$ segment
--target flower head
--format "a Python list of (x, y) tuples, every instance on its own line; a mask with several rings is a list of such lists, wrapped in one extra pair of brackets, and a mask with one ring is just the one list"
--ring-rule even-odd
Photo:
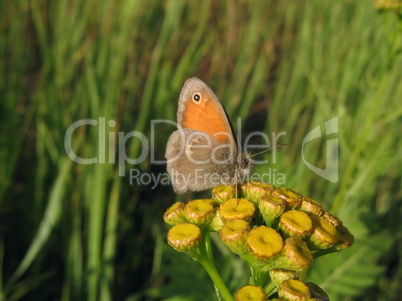
[(187, 221), (184, 214), (184, 210), (185, 204), (182, 202), (176, 202), (167, 209), (163, 217), (165, 222), (168, 224), (173, 225), (179, 224)]
[(313, 229), (311, 234), (308, 238), (310, 246), (320, 249), (327, 249), (335, 245), (339, 241), (340, 237), (339, 233), (333, 225), (333, 224), (328, 221), (324, 217), (310, 216), (313, 223)]
[(226, 223), (222, 228), (219, 233), (222, 240), (229, 249), (234, 253), (239, 255), (243, 254), (247, 252), (247, 246), (246, 241), (250, 227), (249, 223), (244, 220), (235, 220)]
[(286, 201), (288, 210), (289, 209), (294, 209), (298, 208), (301, 204), (302, 200), (302, 196), (289, 188), (284, 187), (282, 188), (278, 188), (273, 191), (272, 194), (279, 197)]
[(312, 229), (312, 222), (309, 216), (305, 212), (297, 210), (289, 210), (282, 214), (280, 218), (279, 227), (282, 231), (284, 233), (288, 236), (294, 236), (305, 237), (311, 233)]
[(254, 204), (258, 204), (261, 198), (271, 194), (274, 189), (276, 188), (270, 184), (261, 182), (253, 181), (252, 182), (248, 182), (242, 185), (241, 188), (242, 193), (244, 197), (254, 203)]
[(290, 237), (285, 240), (284, 246), (279, 256), (275, 260), (273, 264), (276, 268), (291, 270), (296, 271), (301, 271), (305, 269), (310, 266), (313, 260), (313, 257), (305, 242), (299, 237), (295, 236), (296, 237)]
[(247, 240), (247, 245), (251, 256), (258, 261), (262, 262), (266, 262), (274, 257), (279, 254), (283, 247), (283, 240), (280, 234), (272, 228), (264, 226), (259, 226), (259, 227), (252, 229), (249, 233)]
[(311, 198), (304, 196), (303, 195), (302, 200), (299, 210), (306, 212), (310, 214), (318, 216), (322, 216), (324, 213), (325, 212), (321, 205), (316, 201)]
[(202, 234), (200, 228), (193, 224), (187, 223), (184, 223), (173, 226), (168, 232), (167, 239), (169, 245), (179, 252), (183, 252), (187, 253), (191, 251), (198, 246), (202, 238)]
[(336, 250), (341, 250), (345, 248), (350, 247), (354, 242), (354, 237), (345, 226), (342, 226), (338, 231), (340, 237), (338, 242), (335, 245)]
[(204, 225), (210, 222), (214, 216), (215, 215), (215, 211), (213, 205), (207, 200), (202, 199), (199, 199), (191, 201), (184, 208), (185, 215), (188, 221), (195, 224), (200, 225)]
[(343, 225), (342, 221), (338, 218), (336, 216), (329, 214), (331, 213), (325, 212), (323, 212), (325, 213), (321, 216), (329, 222), (337, 229), (341, 228)]
[(247, 285), (238, 290), (238, 291), (235, 296), (235, 301), (265, 301), (267, 298), (266, 294), (263, 288), (259, 286), (251, 285)]
[(220, 214), (221, 218), (225, 221), (229, 221), (241, 219), (249, 221), (253, 216), (255, 212), (255, 208), (253, 204), (244, 198), (238, 199), (233, 198), (220, 205)]
[(258, 206), (262, 215), (267, 226), (271, 226), (275, 220), (277, 218), (283, 213), (286, 207), (286, 202), (282, 199), (276, 196), (272, 195), (267, 195), (260, 200)]
[(308, 286), (306, 284), (299, 280), (295, 279), (290, 279), (283, 281), (279, 289), (278, 294), (281, 298), (285, 300), (300, 301), (308, 301), (310, 298), (310, 290)]
[(221, 204), (230, 199), (236, 197), (236, 187), (234, 186), (226, 186), (222, 185), (222, 186), (215, 187), (212, 191), (212, 199), (216, 201), (220, 204)]

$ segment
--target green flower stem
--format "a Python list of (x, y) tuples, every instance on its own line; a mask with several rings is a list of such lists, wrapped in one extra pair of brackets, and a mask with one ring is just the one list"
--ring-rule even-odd
[(265, 291), (268, 297), (270, 296), (277, 291), (277, 289), (274, 283), (275, 282), (270, 281), (264, 288)]
[(208, 259), (204, 257), (199, 259), (198, 262), (202, 264), (204, 268), (205, 269), (212, 280), (216, 288), (224, 299), (226, 301), (234, 301), (234, 299), (217, 271), (215, 265), (211, 263)]
[(210, 236), (208, 232), (205, 232), (203, 238), (204, 242), (200, 244), (199, 249), (199, 255), (196, 260), (202, 265), (212, 280), (216, 288), (225, 301), (234, 301), (233, 297), (220, 276), (217, 270), (213, 259), (212, 252)]
[(211, 264), (215, 265), (213, 257), (212, 248), (211, 240), (210, 236), (210, 232), (206, 232), (206, 230), (204, 234), (205, 248), (207, 257), (210, 263), (213, 263)]
[(251, 269), (250, 284), (259, 286), (263, 287), (265, 284), (269, 274), (266, 272), (261, 271), (260, 267), (257, 267), (253, 265), (251, 265)]

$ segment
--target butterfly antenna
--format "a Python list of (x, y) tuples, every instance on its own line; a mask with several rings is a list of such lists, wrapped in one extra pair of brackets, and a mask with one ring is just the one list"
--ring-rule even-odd
[(273, 149), (280, 147), (281, 146), (285, 146), (289, 144), (277, 144), (279, 145), (275, 145), (269, 148), (257, 153), (253, 154), (248, 154), (247, 157), (250, 158), (254, 157), (267, 152)]
[(236, 176), (235, 185), (235, 193), (236, 203), (236, 207), (238, 204), (238, 184), (239, 176), (239, 172), (236, 168), (235, 173), (235, 178)]

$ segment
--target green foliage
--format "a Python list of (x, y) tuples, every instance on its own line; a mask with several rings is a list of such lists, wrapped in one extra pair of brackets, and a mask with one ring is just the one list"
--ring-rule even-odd
[(349, 296), (355, 296), (364, 295), (367, 288), (375, 285), (379, 278), (385, 272), (385, 267), (378, 263), (380, 256), (385, 252), (387, 252), (392, 244), (392, 236), (387, 231), (366, 239), (370, 242), (362, 241), (358, 241), (351, 248), (339, 253), (329, 255), (318, 259), (314, 263), (308, 276), (308, 279), (316, 283), (321, 287), (335, 300), (342, 300)]
[[(138, 131), (151, 138), (151, 119), (174, 120), (180, 87), (189, 76), (198, 76), (210, 85), (224, 104), (236, 127), (236, 117), (246, 118), (244, 133), (265, 128), (266, 133), (286, 131), (277, 142), (289, 144), (266, 155), (272, 163), (255, 168), (262, 173), (271, 167), (286, 176), (286, 186), (317, 199), (339, 216), (357, 239), (356, 246), (330, 261), (313, 267), (307, 275), (329, 292), (332, 300), (344, 300), (346, 295), (364, 298), (368, 292), (373, 300), (390, 300), (400, 294), (401, 270), (399, 266), (401, 230), (401, 155), (402, 43), (400, 14), (376, 11), (371, 1), (314, 1), (304, 2), (274, 1), (146, 1), (142, 0), (96, 1), (66, 0), (40, 1), (1, 1), (0, 6), (0, 210), (0, 238), (2, 245), (0, 272), (1, 300), (28, 300), (135, 300), (159, 298), (190, 300), (190, 296), (184, 296), (179, 273), (172, 264), (185, 259), (173, 259), (164, 246), (163, 212), (175, 197), (170, 187), (164, 186), (153, 189), (148, 185), (130, 185), (129, 168), (136, 168), (143, 172), (164, 173), (164, 166), (150, 164), (150, 158), (140, 164), (127, 166), (126, 177), (119, 176), (118, 164), (108, 163), (85, 165), (72, 162), (64, 149), (65, 134), (70, 125), (77, 120), (105, 118), (106, 140), (109, 133)], [(309, 170), (301, 158), (302, 141), (306, 134), (333, 117), (339, 117), (339, 182), (331, 183)], [(74, 152), (84, 158), (98, 157), (98, 143), (102, 141), (98, 126), (82, 126), (74, 132), (72, 143)], [(224, 277), (233, 277), (233, 290), (239, 287), (242, 275), (248, 275), (234, 258), (221, 255), (216, 260)], [(325, 168), (325, 136), (309, 145), (305, 160)], [(174, 127), (157, 127), (154, 152), (157, 159), (163, 159), (165, 142)], [(211, 283), (195, 262), (187, 262), (185, 271), (197, 278), (196, 283), (205, 288)], [(142, 149), (138, 139), (128, 139), (126, 151), (131, 158), (137, 158)], [(113, 148), (108, 148), (104, 158), (114, 157)], [(117, 122), (114, 127), (107, 123), (112, 119)]]

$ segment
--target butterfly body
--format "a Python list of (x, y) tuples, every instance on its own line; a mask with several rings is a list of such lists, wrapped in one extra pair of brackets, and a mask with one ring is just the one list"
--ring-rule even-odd
[(178, 130), (172, 133), (168, 141), (165, 156), (168, 161), (167, 170), (171, 178), (174, 190), (179, 193), (183, 193), (187, 191), (199, 191), (222, 185), (236, 185), (251, 172), (252, 166), (248, 158), (239, 149), (236, 135), (224, 109), (221, 103), (211, 89), (202, 81), (197, 78), (189, 78), (183, 86), (180, 96), (177, 115), (178, 125)]

